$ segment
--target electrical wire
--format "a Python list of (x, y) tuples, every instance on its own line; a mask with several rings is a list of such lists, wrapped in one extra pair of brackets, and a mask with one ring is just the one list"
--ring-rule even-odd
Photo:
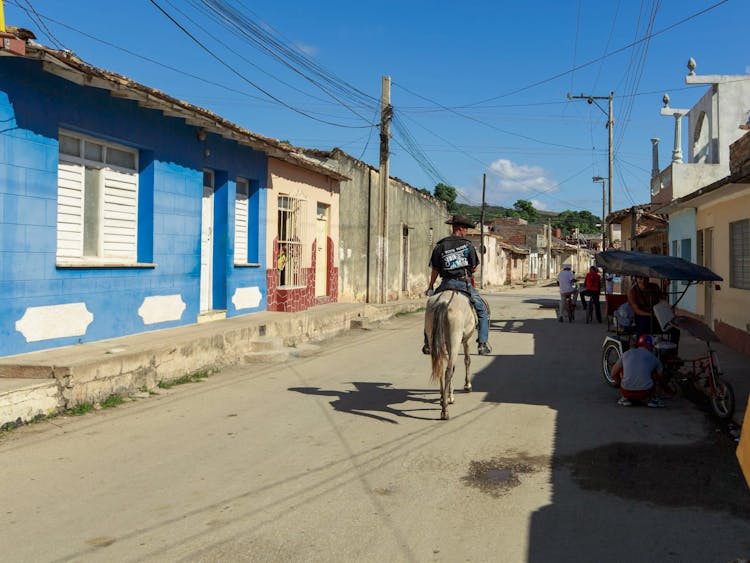
[(629, 49), (635, 45), (651, 39), (669, 31), (709, 12), (730, 1), (728, 0), (719, 0), (719, 1), (672, 24), (649, 35), (617, 49), (611, 52), (544, 79), (535, 82), (508, 92), (488, 98), (467, 105), (470, 106), (476, 106), (484, 104), (488, 102), (514, 95), (558, 79), (572, 72), (585, 68)]
[(224, 61), (219, 57), (174, 18), (155, 0), (149, 0), (157, 9), (203, 50), (223, 66), (238, 77), (281, 105), (292, 111), (315, 121), (342, 128), (362, 128), (373, 127), (375, 124), (361, 125), (350, 125), (338, 123), (318, 118), (306, 112), (288, 104), (251, 80)]

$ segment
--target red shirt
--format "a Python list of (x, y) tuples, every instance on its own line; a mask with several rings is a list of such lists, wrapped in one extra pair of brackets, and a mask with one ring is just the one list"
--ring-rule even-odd
[(584, 284), (586, 290), (598, 292), (600, 291), (601, 283), (601, 278), (598, 273), (590, 272), (585, 276)]

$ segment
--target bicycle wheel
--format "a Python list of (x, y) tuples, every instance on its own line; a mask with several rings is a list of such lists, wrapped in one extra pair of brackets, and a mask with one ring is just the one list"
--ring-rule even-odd
[(715, 391), (709, 396), (711, 409), (715, 416), (720, 419), (725, 420), (731, 418), (734, 412), (735, 406), (735, 398), (733, 389), (730, 384), (717, 378), (715, 381)]
[(614, 380), (611, 374), (612, 368), (621, 357), (622, 353), (620, 344), (612, 340), (607, 340), (602, 350), (602, 374), (607, 384), (612, 387), (619, 387), (619, 383)]
[(591, 299), (587, 305), (586, 321), (587, 325), (593, 321), (593, 316), (594, 308), (593, 299)]
[(572, 300), (573, 299), (569, 299), (567, 304), (568, 306), (568, 321), (572, 323), (574, 319), (575, 313), (575, 305)]

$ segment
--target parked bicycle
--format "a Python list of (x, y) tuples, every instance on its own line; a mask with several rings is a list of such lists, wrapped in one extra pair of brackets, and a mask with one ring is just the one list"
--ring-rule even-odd
[[(733, 387), (722, 378), (717, 355), (711, 344), (718, 341), (716, 334), (703, 322), (693, 318), (674, 315), (674, 309), (691, 285), (700, 282), (722, 281), (721, 277), (706, 268), (675, 257), (654, 255), (639, 252), (614, 250), (596, 254), (597, 264), (609, 271), (624, 275), (643, 276), (688, 282), (672, 306), (662, 301), (654, 307), (655, 319), (662, 333), (655, 335), (655, 352), (659, 355), (664, 367), (664, 386), (673, 394), (696, 390), (707, 397), (713, 414), (720, 419), (728, 419), (732, 417), (735, 407), (735, 397)], [(608, 385), (616, 388), (619, 384), (612, 378), (611, 369), (629, 347), (632, 330), (616, 327), (616, 336), (606, 336), (602, 346), (601, 364), (603, 377)], [(671, 341), (669, 335), (672, 328), (683, 330), (706, 343), (706, 354), (690, 359), (684, 359), (679, 356), (677, 343)]]
[(588, 324), (592, 322), (593, 321), (594, 307), (594, 301), (593, 297), (590, 297), (586, 308), (586, 323)]

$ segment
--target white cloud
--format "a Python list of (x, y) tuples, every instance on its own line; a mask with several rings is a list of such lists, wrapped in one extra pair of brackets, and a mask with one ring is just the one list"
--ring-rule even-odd
[[(557, 191), (556, 182), (551, 179), (548, 172), (541, 166), (518, 164), (506, 159), (499, 159), (492, 162), (488, 170), (487, 181), (487, 200), (503, 202), (507, 205), (512, 205), (516, 199), (529, 199), (528, 195), (538, 195), (542, 192), (548, 192)], [(531, 200), (538, 209), (543, 209), (543, 205), (537, 200)]]

